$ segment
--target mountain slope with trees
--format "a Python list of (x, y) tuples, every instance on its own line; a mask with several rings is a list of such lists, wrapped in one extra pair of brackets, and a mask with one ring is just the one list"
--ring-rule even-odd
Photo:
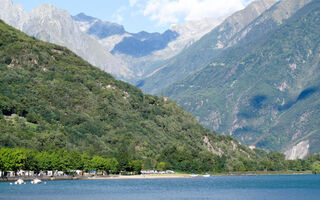
[[(214, 133), (202, 127), (195, 118), (167, 98), (145, 95), (137, 88), (121, 81), (117, 81), (111, 76), (86, 62), (66, 48), (37, 40), (11, 27), (0, 20), (0, 147), (20, 147), (42, 151), (57, 151), (61, 149), (108, 157), (116, 157), (119, 163), (131, 160), (142, 160), (145, 167), (153, 167), (161, 159), (180, 164), (177, 168), (185, 170), (204, 166), (204, 163), (212, 167), (214, 162), (223, 164), (228, 163), (232, 169), (231, 160), (251, 160), (259, 157), (255, 152), (240, 144), (230, 136), (218, 136)], [(219, 161), (221, 157), (225, 158)]]
[[(211, 61), (208, 65), (198, 72), (175, 84), (164, 93), (174, 99), (187, 110), (197, 116), (198, 120), (207, 127), (221, 133), (230, 134), (245, 144), (267, 149), (285, 152), (288, 158), (303, 158), (309, 153), (320, 153), (319, 144), (320, 140), (319, 121), (319, 68), (320, 64), (319, 53), (319, 35), (320, 5), (319, 1), (306, 1), (289, 0), (281, 1), (252, 23), (247, 30), (253, 31), (254, 36), (244, 40), (234, 47), (227, 49), (220, 55)], [(271, 31), (261, 31), (265, 27), (272, 26)], [(280, 19), (284, 21), (280, 24), (275, 23)], [(298, 10), (299, 6), (304, 5), (306, 2), (306, 6)], [(299, 11), (293, 13), (292, 8)], [(286, 20), (289, 14), (293, 16)], [(292, 11), (286, 13), (286, 9)], [(254, 28), (258, 23), (259, 27)]]

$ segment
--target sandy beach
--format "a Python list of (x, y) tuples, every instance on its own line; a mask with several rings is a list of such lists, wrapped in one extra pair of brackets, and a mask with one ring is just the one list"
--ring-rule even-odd
[(90, 180), (101, 180), (116, 179), (114, 180), (121, 179), (157, 179), (174, 178), (188, 178), (191, 176), (188, 174), (165, 174), (161, 175), (156, 174), (152, 175), (126, 175), (112, 176), (102, 177), (96, 176), (98, 177), (91, 177), (87, 179)]

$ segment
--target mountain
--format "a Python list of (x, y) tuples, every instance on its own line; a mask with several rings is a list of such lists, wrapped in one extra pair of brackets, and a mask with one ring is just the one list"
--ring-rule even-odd
[[(163, 97), (144, 95), (141, 90), (124, 82), (116, 80), (110, 75), (91, 65), (64, 47), (40, 41), (21, 32), (7, 25), (0, 20), (0, 130), (0, 147), (22, 147), (40, 150), (47, 150), (64, 149), (108, 156), (115, 156), (125, 149), (126, 155), (132, 158), (141, 159), (150, 167), (161, 154), (173, 152), (178, 152), (173, 156), (180, 156), (179, 165), (186, 165), (190, 162), (208, 163), (214, 158), (232, 164), (236, 160), (248, 160), (257, 158), (257, 154), (229, 136), (218, 136), (214, 133), (202, 127), (193, 116), (189, 114), (173, 102)], [(188, 162), (184, 159), (188, 155)], [(209, 159), (205, 161), (200, 159)]]
[[(104, 44), (109, 51), (114, 54), (124, 54), (135, 57), (140, 57), (148, 55), (155, 51), (160, 50), (166, 48), (167, 44), (178, 37), (178, 33), (170, 30), (165, 31), (163, 34), (157, 33), (150, 33), (143, 31), (136, 33), (130, 33), (125, 30), (124, 27), (115, 23), (106, 22), (96, 18), (81, 13), (73, 17), (73, 19), (80, 27), (82, 31), (97, 38), (97, 40), (102, 40), (101, 43)], [(117, 40), (109, 40), (108, 37), (113, 36), (109, 39), (114, 39), (115, 35), (121, 38), (121, 41)], [(107, 45), (111, 45), (110, 47)]]
[(90, 35), (94, 35), (98, 37), (99, 39), (103, 39), (110, 36), (115, 35), (121, 35), (126, 33), (124, 27), (120, 25), (115, 23), (105, 22), (96, 18), (89, 16), (88, 16), (83, 13), (81, 13), (77, 15), (72, 17), (74, 21), (76, 21), (80, 26), (82, 31), (87, 33)]
[(260, 0), (252, 3), (242, 10), (235, 13), (226, 19), (222, 23), (189, 47), (168, 61), (163, 63), (163, 65), (148, 75), (137, 85), (145, 92), (154, 94), (158, 93), (163, 89), (173, 83), (184, 78), (193, 72), (200, 69), (204, 65), (208, 63), (211, 59), (219, 54), (222, 50), (226, 48), (234, 36), (236, 34), (249, 24), (261, 14), (273, 5), (277, 1), (273, 0)]
[(164, 61), (176, 55), (184, 49), (199, 39), (219, 24), (220, 24), (223, 18), (217, 19), (205, 19), (197, 21), (191, 21), (177, 25), (172, 25), (168, 30), (163, 33), (150, 33), (143, 31), (136, 33), (131, 33), (126, 31), (123, 26), (113, 23), (107, 22), (81, 13), (73, 17), (73, 19), (83, 32), (92, 36), (103, 45), (105, 49), (124, 62), (127, 67), (133, 72), (134, 76), (129, 76), (122, 79), (134, 84), (139, 80), (145, 78), (145, 76), (158, 69)]
[(55, 7), (51, 5), (44, 4), (37, 7), (28, 14), (23, 10), (22, 6), (15, 4), (10, 0), (1, 0), (0, 17), (2, 19), (9, 24), (21, 30), (29, 35), (34, 36), (39, 39), (68, 47), (70, 49), (92, 64), (97, 66), (101, 69), (110, 73), (119, 78), (132, 76), (131, 72), (121, 60), (115, 57), (107, 51), (104, 48), (100, 43), (86, 34), (83, 33), (67, 11)]
[(0, 19), (2, 19), (12, 26), (13, 26), (19, 29), (22, 29), (23, 23), (28, 19), (28, 15), (24, 10), (22, 6), (18, 4), (14, 4), (11, 0), (0, 0), (0, 6), (1, 4), (0, 13)]
[(164, 93), (175, 100), (188, 111), (194, 114), (203, 125), (220, 133), (232, 135), (244, 144), (266, 149), (285, 152), (288, 159), (303, 158), (309, 153), (316, 153), (320, 152), (319, 144), (320, 140), (319, 121), (319, 69), (320, 65), (319, 52), (319, 35), (320, 1), (283, 0), (277, 3), (234, 36), (230, 44), (237, 43), (226, 49), (208, 63), (204, 68), (169, 87)]
[(178, 37), (178, 33), (175, 32), (170, 30), (166, 30), (163, 34), (155, 33), (151, 34), (143, 31), (136, 34), (133, 34), (132, 37), (124, 37), (122, 41), (115, 45), (114, 49), (110, 52), (116, 55), (116, 53), (129, 55), (135, 57), (141, 57), (146, 56), (157, 50), (162, 50), (166, 48), (169, 42), (173, 41), (174, 40)]
[(143, 31), (136, 33), (128, 33), (123, 26), (118, 24), (104, 21), (81, 13), (71, 17), (67, 11), (55, 7), (51, 5), (41, 5), (34, 9), (28, 15), (23, 9), (21, 5), (13, 3), (12, 0), (1, 0), (0, 18), (9, 24), (28, 34), (36, 37), (42, 40), (65, 46), (72, 50), (87, 61), (105, 71), (110, 73), (117, 78), (134, 84), (138, 81), (145, 78), (145, 76), (159, 69), (166, 60), (176, 55), (218, 25), (224, 19), (206, 19), (199, 21), (191, 21), (184, 24), (174, 25), (169, 29), (163, 33), (150, 33)]

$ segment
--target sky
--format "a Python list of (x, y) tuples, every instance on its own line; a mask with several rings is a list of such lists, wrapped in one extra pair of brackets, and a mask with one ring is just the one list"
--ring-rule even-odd
[(28, 12), (37, 6), (44, 3), (53, 5), (59, 8), (67, 10), (72, 16), (82, 12), (86, 14), (106, 21), (119, 23), (124, 26), (127, 31), (134, 33), (144, 30), (150, 32), (163, 32), (169, 28), (171, 24), (179, 24), (189, 20), (198, 20), (210, 17), (217, 18), (225, 16), (242, 9), (253, 0), (88, 0), (13, 0), (14, 3), (18, 3), (23, 5), (24, 9)]

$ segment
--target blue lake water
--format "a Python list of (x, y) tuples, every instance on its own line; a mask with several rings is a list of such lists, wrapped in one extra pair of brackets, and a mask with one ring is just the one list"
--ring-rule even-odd
[(208, 178), (165, 179), (125, 180), (96, 180), (74, 181), (48, 181), (47, 184), (33, 185), (29, 183), (25, 185), (11, 185), (7, 182), (0, 182), (0, 199), (13, 200), (29, 200), (33, 199), (50, 200), (89, 200), (93, 199), (128, 200), (162, 200), (166, 199), (179, 200), (261, 200), (320, 200), (320, 175), (267, 175), (265, 176), (215, 176)]

